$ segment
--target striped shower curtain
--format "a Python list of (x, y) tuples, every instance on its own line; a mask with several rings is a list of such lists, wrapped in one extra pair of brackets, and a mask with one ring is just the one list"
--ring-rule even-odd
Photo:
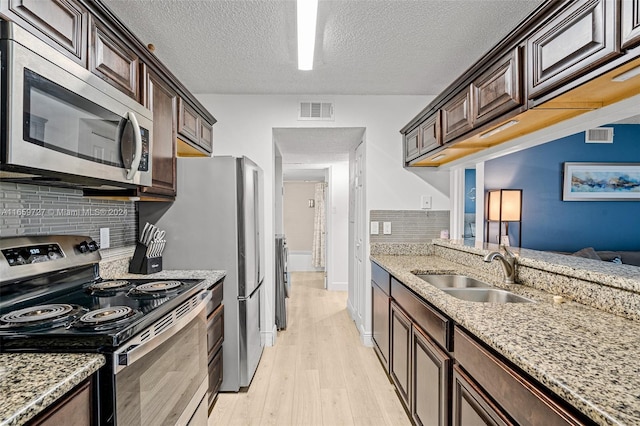
[(325, 205), (326, 183), (317, 183), (315, 186), (315, 205), (314, 228), (314, 232), (312, 250), (312, 263), (314, 268), (323, 268), (325, 265), (325, 236), (326, 228)]

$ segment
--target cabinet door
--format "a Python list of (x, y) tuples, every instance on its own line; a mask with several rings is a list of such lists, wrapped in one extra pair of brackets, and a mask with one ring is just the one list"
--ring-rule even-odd
[(474, 126), (477, 126), (503, 114), (523, 104), (521, 92), (522, 80), (522, 73), (520, 65), (520, 49), (516, 48), (503, 57), (486, 71), (477, 79), (472, 83), (472, 95), (474, 107)]
[(412, 332), (411, 404), (410, 408), (412, 417), (417, 425), (434, 426), (448, 426), (450, 413), (449, 407), (451, 366), (452, 361), (448, 354), (443, 351), (414, 324)]
[(200, 119), (200, 133), (199, 144), (207, 151), (211, 153), (213, 146), (213, 141), (212, 126), (208, 124), (204, 119)]
[(550, 20), (527, 40), (529, 74), (528, 87), (528, 97), (533, 99), (583, 74), (597, 65), (620, 54), (616, 23), (617, 2), (613, 0), (589, 0), (574, 3), (559, 15)]
[(473, 120), (471, 108), (470, 87), (468, 87), (461, 92), (443, 106), (442, 111), (442, 123), (443, 141), (446, 143), (471, 130), (473, 125)]
[(179, 98), (179, 108), (178, 131), (179, 134), (188, 140), (196, 144), (199, 144), (200, 118), (196, 112), (181, 98)]
[(113, 32), (94, 19), (91, 19), (90, 36), (89, 70), (135, 100), (139, 100), (138, 72), (139, 66), (139, 59), (135, 53), (127, 47), (125, 43), (118, 39)]
[(404, 136), (405, 150), (405, 161), (409, 161), (415, 158), (419, 155), (420, 146), (419, 137), (419, 133), (420, 129), (416, 128)]
[(56, 426), (60, 425), (71, 426), (86, 426), (92, 424), (91, 419), (91, 384), (90, 380), (86, 380), (67, 395), (50, 407), (30, 424), (33, 426)]
[(383, 290), (372, 281), (372, 309), (373, 313), (372, 320), (372, 327), (374, 346), (379, 357), (387, 372), (389, 371), (389, 312), (390, 298), (385, 294)]
[(419, 155), (421, 155), (431, 151), (441, 146), (442, 145), (440, 116), (442, 114), (437, 110), (436, 114), (428, 119), (420, 125), (420, 140)]
[(223, 365), (222, 350), (220, 350), (210, 359), (208, 366), (209, 394), (208, 402), (210, 410), (215, 400), (219, 390), (221, 384), (223, 379)]
[(151, 192), (171, 196), (176, 196), (176, 132), (177, 110), (177, 95), (154, 73), (149, 72), (146, 76), (146, 95), (144, 101), (145, 106), (153, 112), (153, 136), (152, 159), (152, 186), (143, 188), (143, 192)]
[(639, 43), (640, 43), (640, 0), (622, 0), (621, 21), (622, 48), (629, 48)]
[(222, 345), (224, 338), (224, 305), (219, 305), (219, 306), (208, 319), (207, 340), (208, 353), (215, 353)]
[(501, 411), (473, 382), (458, 366), (455, 366), (453, 372), (453, 409), (452, 422), (453, 426), (480, 426), (484, 425), (497, 426), (504, 426), (513, 425), (505, 415)]
[(391, 345), (390, 374), (402, 399), (407, 407), (409, 406), (410, 364), (411, 340), (411, 323), (409, 319), (395, 303), (391, 301)]
[(8, 0), (2, 2), (0, 12), (47, 43), (86, 68), (87, 36), (87, 25), (88, 15), (85, 9), (75, 0)]

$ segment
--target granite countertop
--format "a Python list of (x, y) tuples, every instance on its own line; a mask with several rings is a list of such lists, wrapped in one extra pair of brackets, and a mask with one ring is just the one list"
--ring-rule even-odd
[[(396, 278), (461, 325), (594, 421), (602, 425), (640, 425), (640, 322), (634, 321), (573, 302), (555, 303), (551, 294), (527, 286), (502, 284), (498, 278), (490, 279), (471, 268), (436, 256), (371, 255), (371, 259), (379, 264)], [(431, 273), (459, 273), (478, 278), (532, 299), (538, 303), (497, 304), (469, 302), (452, 297), (415, 276), (412, 272)]]
[(99, 354), (66, 354), (58, 353), (54, 354), (32, 353), (0, 353), (0, 410), (0, 426), (11, 426), (23, 424), (37, 415), (96, 371), (105, 364), (105, 357)]

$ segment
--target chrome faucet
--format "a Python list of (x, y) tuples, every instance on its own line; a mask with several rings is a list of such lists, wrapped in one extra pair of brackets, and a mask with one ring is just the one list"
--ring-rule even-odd
[(505, 250), (505, 256), (499, 252), (491, 252), (487, 254), (484, 258), (484, 262), (489, 263), (496, 259), (499, 260), (505, 275), (504, 282), (506, 284), (515, 284), (516, 258), (512, 252), (510, 252), (506, 246), (501, 244), (500, 248)]

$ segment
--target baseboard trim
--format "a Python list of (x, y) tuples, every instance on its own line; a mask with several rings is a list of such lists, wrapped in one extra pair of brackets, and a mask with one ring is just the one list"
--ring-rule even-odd
[(264, 346), (269, 347), (275, 346), (277, 337), (277, 328), (275, 324), (274, 325), (271, 331), (262, 331), (261, 334), (262, 344), (263, 342)]
[(348, 282), (334, 282), (330, 284), (329, 283), (327, 290), (330, 291), (348, 291)]
[(350, 317), (355, 323), (356, 319), (356, 313), (354, 308), (351, 302), (351, 299), (347, 299), (347, 309)]
[(373, 344), (372, 333), (368, 332), (367, 333), (364, 329), (362, 325), (359, 329), (361, 341), (363, 345), (369, 347), (373, 347)]

